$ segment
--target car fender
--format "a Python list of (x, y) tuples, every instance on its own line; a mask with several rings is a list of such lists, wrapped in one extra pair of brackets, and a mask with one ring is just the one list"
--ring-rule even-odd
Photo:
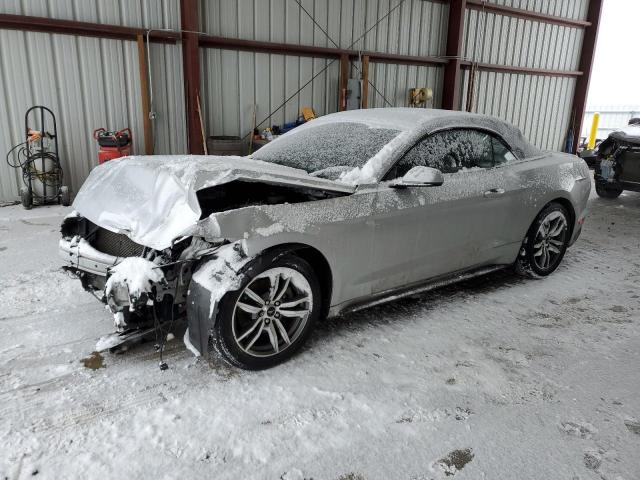
[(193, 273), (187, 295), (188, 338), (191, 345), (203, 355), (208, 351), (208, 340), (214, 324), (220, 301), (227, 292), (236, 290), (240, 287), (243, 276), (243, 269), (253, 258), (245, 254), (239, 241), (222, 246), (211, 255), (202, 259)]
[[(357, 269), (359, 260), (351, 254), (354, 247), (353, 237), (344, 233), (357, 230), (363, 235), (373, 229), (368, 220), (372, 213), (373, 196), (368, 202), (349, 197), (331, 199), (292, 204), (265, 205), (251, 206), (229, 211), (215, 213), (203, 220), (199, 226), (201, 236), (208, 241), (239, 241), (246, 256), (255, 256), (269, 249), (285, 245), (307, 246), (319, 252), (327, 262), (331, 272), (332, 292), (331, 304), (335, 303), (344, 293), (340, 272), (351, 269)], [(367, 246), (360, 246), (363, 251)]]

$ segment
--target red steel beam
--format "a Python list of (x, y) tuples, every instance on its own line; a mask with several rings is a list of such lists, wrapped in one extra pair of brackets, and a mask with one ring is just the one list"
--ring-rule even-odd
[(327, 47), (258, 41), (206, 35), (200, 35), (199, 40), (201, 47), (268, 53), (325, 58), (340, 58), (346, 55), (351, 61), (361, 56), (368, 55), (371, 62), (422, 65), (428, 64), (435, 65), (444, 65), (448, 63), (446, 59), (428, 56), (416, 56), (376, 52), (371, 52)]
[(449, 12), (447, 36), (446, 51), (446, 56), (451, 59), (445, 67), (443, 82), (443, 93), (442, 108), (450, 110), (460, 110), (461, 74), (461, 63), (465, 12), (467, 0), (451, 0), (449, 7)]
[[(441, 57), (425, 56), (417, 56), (388, 53), (378, 52), (360, 52), (360, 55), (368, 55), (371, 62), (380, 63), (416, 65), (426, 65), (443, 66), (448, 64), (449, 60)], [(358, 59), (358, 52), (353, 52), (348, 54), (350, 59)]]
[[(496, 13), (502, 15), (518, 18), (531, 20), (576, 28), (583, 28), (588, 27), (593, 23), (590, 21), (575, 20), (564, 17), (559, 17), (523, 9), (489, 3), (482, 0), (467, 0), (467, 8), (472, 9)], [(451, 3), (455, 2), (452, 0)]]
[[(562, 77), (579, 77), (583, 76), (583, 71), (570, 71), (560, 70), (542, 69), (526, 67), (508, 66), (493, 64), (479, 63), (475, 65), (477, 70), (503, 73), (526, 74), (532, 75)], [(472, 63), (468, 61), (463, 61), (460, 68), (467, 69), (471, 68)]]
[(189, 153), (203, 155), (204, 151), (201, 122), (199, 112), (200, 65), (198, 33), (188, 33), (199, 31), (198, 0), (181, 0), (181, 22), (183, 33), (182, 40), (183, 70), (185, 94), (185, 107), (187, 126), (187, 140)]
[(585, 31), (581, 50), (579, 66), (584, 75), (577, 80), (574, 93), (573, 105), (571, 110), (573, 126), (573, 140), (572, 151), (576, 153), (579, 142), (580, 134), (582, 129), (583, 119), (585, 113), (589, 86), (595, 53), (600, 20), (602, 10), (603, 0), (590, 0), (587, 19), (592, 24)]
[[(22, 15), (0, 14), (0, 29), (8, 29), (38, 32), (63, 34), (136, 41), (138, 35), (146, 35), (146, 29), (103, 24), (46, 18)], [(151, 32), (149, 37), (152, 42), (175, 43), (180, 37), (180, 33), (155, 30)]]

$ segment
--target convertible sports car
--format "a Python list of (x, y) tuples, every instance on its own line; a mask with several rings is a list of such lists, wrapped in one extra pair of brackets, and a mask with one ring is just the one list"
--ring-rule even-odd
[(110, 307), (122, 339), (186, 315), (188, 324), (185, 342), (192, 351), (205, 354), (211, 343), (224, 359), (236, 366), (251, 369), (268, 368), (288, 358), (302, 346), (318, 319), (353, 310), (514, 265), (519, 273), (543, 277), (556, 270), (567, 249), (579, 236), (590, 191), (588, 168), (582, 159), (565, 154), (540, 151), (527, 142), (517, 129), (495, 118), (459, 112), (403, 108), (358, 110), (327, 115), (296, 128), (254, 153), (253, 158), (197, 156), (131, 157), (108, 162), (94, 169), (74, 200), (74, 212), (64, 220), (59, 248), (67, 269), (77, 275), (84, 286)]

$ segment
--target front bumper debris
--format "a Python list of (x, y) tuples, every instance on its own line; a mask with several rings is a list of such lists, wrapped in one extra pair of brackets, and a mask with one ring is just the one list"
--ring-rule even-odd
[(70, 240), (63, 238), (59, 240), (59, 255), (64, 261), (67, 267), (107, 278), (109, 268), (115, 266), (120, 258), (112, 256), (99, 251), (94, 248), (85, 240), (79, 237), (75, 237)]
[(121, 311), (123, 307), (128, 305), (131, 312), (135, 311), (140, 307), (148, 304), (152, 305), (154, 301), (161, 301), (163, 297), (163, 291), (168, 285), (160, 266), (142, 257), (127, 257), (109, 269), (109, 276), (105, 288), (105, 294), (109, 307), (114, 314)]
[(99, 251), (94, 248), (84, 239), (77, 236), (69, 240), (64, 238), (59, 241), (59, 254), (65, 263), (64, 268), (80, 277), (86, 290), (101, 291), (102, 300), (106, 302), (113, 313), (120, 312), (126, 308), (132, 311), (156, 301), (162, 301), (166, 293), (173, 295), (176, 290), (176, 279), (167, 280), (160, 266), (141, 257), (129, 257), (125, 258), (113, 256)]

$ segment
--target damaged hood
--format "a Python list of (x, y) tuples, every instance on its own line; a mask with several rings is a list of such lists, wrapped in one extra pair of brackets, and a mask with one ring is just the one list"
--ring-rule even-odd
[(174, 239), (186, 233), (201, 218), (201, 210), (197, 200), (196, 191), (237, 180), (278, 185), (292, 185), (333, 192), (352, 193), (355, 187), (333, 181), (311, 176), (303, 170), (255, 160), (246, 157), (216, 156), (133, 156), (110, 161), (94, 168), (76, 196), (73, 206), (78, 213), (97, 225), (113, 232), (125, 234), (135, 242), (159, 250), (169, 247)]

